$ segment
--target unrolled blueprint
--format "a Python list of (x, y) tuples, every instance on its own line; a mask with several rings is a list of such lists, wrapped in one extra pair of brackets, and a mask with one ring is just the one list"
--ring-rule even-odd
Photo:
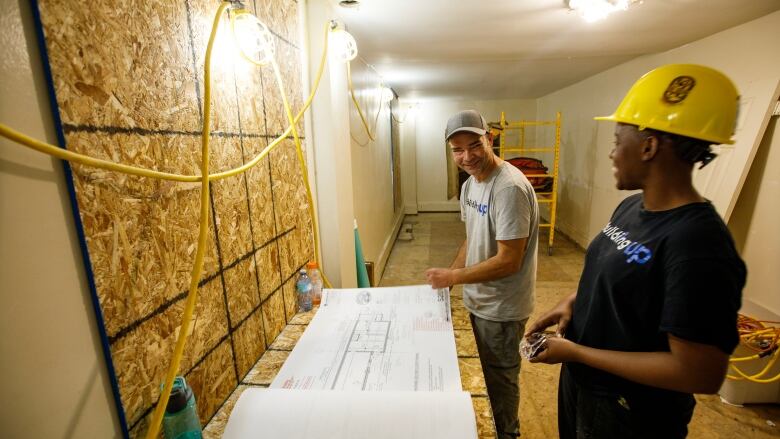
[(350, 439), (475, 439), (477, 435), (476, 425), (470, 395), (466, 392), (353, 392), (249, 388), (242, 393), (225, 428), (222, 439), (318, 439), (327, 438)]
[(324, 290), (320, 308), (271, 385), (271, 388), (355, 391), (462, 391), (455, 347), (447, 289), (434, 290), (425, 284), (420, 286), (360, 289)]

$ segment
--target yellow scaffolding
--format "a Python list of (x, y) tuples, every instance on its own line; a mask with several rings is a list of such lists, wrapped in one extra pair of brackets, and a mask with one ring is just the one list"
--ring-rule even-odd
[[(561, 113), (557, 111), (555, 120), (546, 120), (536, 121), (532, 120), (506, 121), (505, 112), (501, 112), (501, 118), (499, 124), (502, 133), (499, 144), (499, 156), (504, 160), (506, 153), (531, 153), (554, 152), (553, 170), (552, 174), (533, 174), (533, 177), (551, 177), (553, 182), (551, 192), (537, 192), (537, 200), (538, 204), (548, 204), (550, 209), (550, 223), (539, 223), (540, 228), (549, 228), (548, 249), (548, 255), (552, 255), (555, 231), (559, 174), (561, 119)], [(543, 147), (526, 147), (525, 131), (527, 127), (555, 126), (555, 138), (553, 146)], [(515, 146), (507, 146), (505, 133), (509, 130), (519, 130), (519, 144)]]

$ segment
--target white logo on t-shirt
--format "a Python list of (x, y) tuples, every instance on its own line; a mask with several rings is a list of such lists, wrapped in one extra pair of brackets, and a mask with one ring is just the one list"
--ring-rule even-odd
[(628, 239), (629, 233), (621, 230), (621, 229), (608, 223), (601, 232), (608, 238), (615, 243), (618, 250), (622, 250), (624, 254), (628, 255), (629, 257), (626, 261), (627, 263), (631, 263), (635, 262), (639, 264), (644, 264), (652, 258), (652, 250), (640, 243)]

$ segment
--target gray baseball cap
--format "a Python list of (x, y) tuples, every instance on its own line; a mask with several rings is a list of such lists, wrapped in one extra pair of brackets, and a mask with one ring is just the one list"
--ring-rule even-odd
[(487, 122), (476, 110), (464, 110), (450, 117), (447, 123), (445, 134), (445, 140), (448, 141), (451, 136), (456, 133), (465, 131), (474, 133), (481, 136), (486, 134), (489, 129)]

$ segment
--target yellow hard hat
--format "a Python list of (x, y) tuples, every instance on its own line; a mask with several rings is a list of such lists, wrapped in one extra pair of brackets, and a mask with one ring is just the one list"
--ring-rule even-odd
[(632, 87), (623, 99), (614, 114), (593, 119), (614, 121), (638, 126), (640, 130), (647, 128), (707, 141), (717, 144), (733, 144), (732, 136), (735, 128), (739, 103), (739, 96), (736, 88), (729, 78), (719, 71), (705, 66), (689, 64), (671, 64), (654, 69), (642, 76)]

